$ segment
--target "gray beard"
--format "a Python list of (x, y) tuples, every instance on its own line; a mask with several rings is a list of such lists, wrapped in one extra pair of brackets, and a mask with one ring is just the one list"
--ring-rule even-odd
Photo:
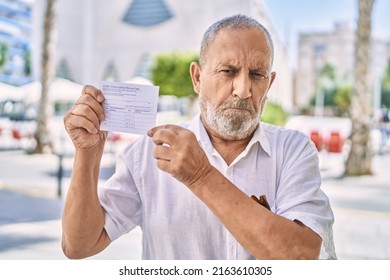
[[(222, 139), (230, 141), (235, 140), (242, 140), (250, 136), (258, 126), (261, 113), (262, 110), (256, 111), (250, 103), (246, 100), (237, 99), (237, 100), (224, 101), (218, 108), (214, 109), (208, 100), (200, 93), (199, 99), (201, 112), (206, 125), (222, 138)], [(243, 109), (248, 111), (234, 110), (229, 110), (229, 108)]]

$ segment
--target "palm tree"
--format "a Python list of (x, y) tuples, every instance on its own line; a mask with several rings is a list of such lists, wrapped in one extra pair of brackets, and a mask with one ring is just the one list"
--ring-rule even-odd
[(47, 148), (51, 148), (51, 143), (48, 130), (47, 124), (48, 116), (47, 112), (48, 106), (48, 92), (50, 84), (54, 76), (54, 69), (52, 65), (53, 54), (52, 53), (52, 32), (54, 24), (55, 14), (55, 4), (56, 0), (46, 0), (46, 5), (44, 18), (42, 51), (41, 72), (41, 85), (42, 85), (40, 102), (39, 107), (37, 123), (37, 127), (35, 133), (35, 138), (36, 142), (35, 153), (40, 153), (44, 152)]
[(345, 167), (345, 174), (354, 176), (361, 175), (367, 175), (372, 174), (371, 162), (372, 160), (372, 153), (369, 144), (370, 129), (371, 107), (371, 93), (368, 78), (368, 72), (370, 57), (369, 58), (370, 48), (371, 26), (371, 17), (373, 5), (375, 0), (358, 0), (358, 14), (359, 12), (357, 31), (356, 30), (355, 52), (354, 85), (351, 98), (351, 104), (349, 110), (352, 123), (352, 132), (350, 137), (351, 141), (351, 149)]

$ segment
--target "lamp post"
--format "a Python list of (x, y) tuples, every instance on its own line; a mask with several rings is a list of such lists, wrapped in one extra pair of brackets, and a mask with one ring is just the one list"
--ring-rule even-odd
[(60, 139), (60, 143), (59, 148), (56, 154), (57, 154), (58, 160), (57, 180), (57, 197), (60, 198), (62, 197), (62, 181), (64, 170), (63, 166), (63, 162), (65, 147), (65, 136), (61, 134)]
[[(315, 113), (314, 111), (315, 116), (323, 116), (324, 114), (324, 92), (322, 88), (321, 87), (321, 82), (318, 82), (315, 99)], [(321, 80), (320, 78), (319, 80)]]

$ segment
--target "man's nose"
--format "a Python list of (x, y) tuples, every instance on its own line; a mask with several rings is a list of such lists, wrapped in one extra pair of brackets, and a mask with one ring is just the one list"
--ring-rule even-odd
[(251, 92), (252, 88), (251, 89), (252, 84), (250, 78), (247, 74), (241, 73), (240, 74), (236, 76), (233, 82), (233, 91), (232, 93), (234, 97), (237, 97), (241, 99), (246, 99), (252, 96)]

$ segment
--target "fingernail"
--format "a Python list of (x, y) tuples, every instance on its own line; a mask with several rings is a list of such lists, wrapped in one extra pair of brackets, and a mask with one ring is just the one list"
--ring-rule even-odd
[(105, 98), (101, 95), (97, 95), (99, 96), (97, 98), (98, 102), (102, 102), (104, 99)]
[(103, 121), (105, 117), (104, 114), (101, 114), (99, 118), (101, 122), (102, 121)]

